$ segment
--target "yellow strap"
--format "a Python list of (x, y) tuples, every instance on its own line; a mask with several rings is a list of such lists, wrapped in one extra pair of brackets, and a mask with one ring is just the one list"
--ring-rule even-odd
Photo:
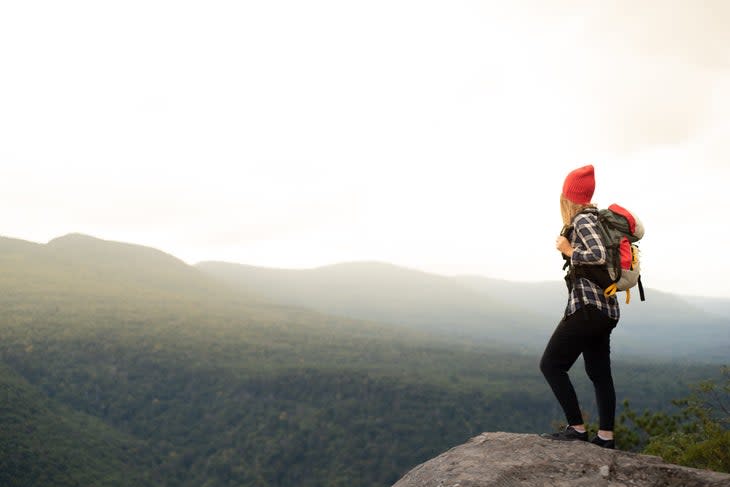
[(604, 296), (609, 297), (615, 295), (617, 291), (617, 286), (615, 282), (608, 287), (604, 290)]
[(630, 289), (628, 289), (624, 292), (626, 292), (626, 304), (629, 304), (630, 302), (630, 297), (631, 297), (630, 293)]

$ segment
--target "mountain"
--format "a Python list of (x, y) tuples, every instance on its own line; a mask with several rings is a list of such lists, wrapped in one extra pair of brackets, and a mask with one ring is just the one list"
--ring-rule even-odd
[[(155, 249), (129, 244), (106, 241), (78, 234), (73, 234), (55, 239), (44, 245), (20, 241), (16, 239), (0, 238), (0, 261), (3, 271), (0, 275), (0, 285), (12, 294), (35, 295), (40, 302), (58, 301), (62, 296), (83, 295), (96, 300), (110, 299), (115, 302), (120, 295), (142, 300), (178, 299), (183, 296), (189, 297), (216, 296), (217, 292), (225, 292), (218, 283), (208, 278), (178, 259)], [(239, 294), (235, 299), (240, 301), (245, 298)]]
[[(381, 263), (356, 262), (303, 270), (272, 269), (218, 262), (203, 262), (195, 267), (212, 276), (222, 280), (243, 293), (256, 293), (274, 303), (303, 306), (330, 314), (375, 320), (413, 329), (425, 330), (445, 336), (475, 339), (485, 342), (506, 344), (515, 349), (541, 351), (564, 311), (567, 293), (563, 282), (513, 282), (476, 276), (441, 276)], [(614, 350), (617, 355), (711, 361), (724, 361), (730, 353), (730, 315), (712, 314), (678, 296), (647, 288), (647, 301), (641, 302), (636, 292), (631, 303), (621, 305), (622, 318), (614, 334)]]
[(536, 336), (535, 324), (541, 322), (540, 315), (522, 307), (519, 303), (510, 303), (475, 291), (450, 278), (380, 262), (350, 262), (312, 269), (297, 270), (261, 268), (250, 266), (217, 262), (203, 262), (195, 266), (202, 271), (229, 284), (235, 289), (247, 294), (256, 294), (273, 303), (306, 307), (328, 314), (388, 323), (401, 329), (419, 330), (451, 338), (479, 339), (486, 343), (507, 344), (514, 348), (521, 348), (525, 345), (544, 343), (545, 333)]
[(122, 286), (127, 293), (143, 296), (153, 293), (174, 296), (186, 295), (199, 297), (203, 295), (214, 296), (223, 291), (219, 285), (176, 257), (156, 249), (139, 245), (104, 240), (80, 234), (71, 234), (50, 241), (45, 247), (48, 259), (52, 259), (66, 271), (74, 271), (74, 286), (82, 286), (87, 284), (97, 292), (99, 283), (104, 282), (115, 285), (116, 289), (109, 289), (115, 294)]
[[(391, 484), (408, 468), (444, 447), (510, 416), (514, 429), (533, 429), (555, 409), (529, 357), (502, 350), (446, 340), (369, 321), (327, 315), (296, 306), (267, 303), (255, 296), (240, 292), (165, 253), (144, 247), (73, 235), (41, 245), (0, 237), (0, 363), (26, 385), (26, 393), (56, 406), (54, 423), (74, 425), (79, 417), (94, 419), (100, 427), (85, 435), (47, 433), (27, 445), (28, 453), (13, 457), (13, 471), (36, 471), (36, 459), (52, 452), (87, 452), (90, 445), (104, 470), (89, 467), (92, 472), (124, 472), (130, 455), (141, 466), (154, 459), (148, 473), (162, 486), (232, 485), (369, 486)], [(118, 434), (141, 449), (95, 445), (96, 431), (109, 442)], [(0, 437), (0, 448), (12, 449), (20, 432)], [(23, 420), (40, 431), (47, 415), (33, 415)], [(8, 417), (21, 415), (24, 401), (7, 403)], [(83, 466), (70, 462), (68, 472), (75, 478), (86, 478)], [(708, 370), (687, 370), (687, 379), (705, 377)], [(24, 485), (54, 485), (40, 478), (24, 480)], [(509, 385), (514, 377), (522, 377), (519, 389)]]
[[(89, 456), (86, 474), (82, 464), (69, 462), (66, 472), (76, 478), (127, 475), (162, 486), (284, 486), (367, 487), (391, 485), (413, 466), (479, 432), (500, 427), (522, 432), (543, 429), (562, 415), (538, 369), (536, 352), (521, 353), (488, 339), (453, 338), (428, 328), (328, 314), (293, 303), (274, 302), (258, 289), (243, 290), (159, 250), (73, 234), (43, 245), (0, 237), (0, 370), (9, 383), (22, 383), (24, 400), (3, 403), (0, 448), (7, 452), (22, 440), (25, 453), (12, 457), (14, 472), (37, 471), (41, 456), (60, 466), (66, 452)], [(619, 399), (630, 399), (633, 408), (663, 408), (686, 393), (688, 384), (717, 376), (717, 366), (616, 361), (614, 375)], [(426, 298), (435, 301), (431, 310), (442, 313), (452, 301), (466, 307), (479, 298), (491, 307), (477, 308), (486, 318), (494, 302), (440, 276), (416, 274), (387, 266), (392, 286), (382, 293), (387, 311), (406, 311)], [(574, 381), (588, 414), (595, 414), (591, 386), (583, 376)], [(14, 426), (14, 417), (43, 434), (30, 438)], [(44, 404), (40, 414), (23, 415), (26, 404)], [(55, 481), (39, 478), (25, 480), (22, 485), (55, 485)], [(400, 301), (395, 292), (407, 285), (415, 290)], [(418, 289), (424, 278), (434, 287), (425, 294)], [(46, 429), (49, 422), (59, 426), (58, 433)], [(377, 272), (369, 287), (379, 280)]]

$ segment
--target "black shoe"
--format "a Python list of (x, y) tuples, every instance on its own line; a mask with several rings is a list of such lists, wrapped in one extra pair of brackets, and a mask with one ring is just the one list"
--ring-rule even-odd
[(605, 440), (596, 435), (591, 441), (591, 443), (599, 446), (603, 448), (614, 449), (615, 449), (615, 442), (612, 438), (612, 440)]
[(541, 437), (554, 440), (569, 441), (588, 441), (588, 436), (587, 432), (580, 433), (571, 426), (567, 426), (565, 430), (554, 433), (544, 433), (540, 435)]

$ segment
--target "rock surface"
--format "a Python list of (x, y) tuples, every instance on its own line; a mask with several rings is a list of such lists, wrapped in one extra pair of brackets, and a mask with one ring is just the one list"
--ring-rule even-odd
[(392, 487), (531, 487), (673, 487), (730, 487), (730, 475), (669, 464), (656, 457), (606, 449), (584, 442), (565, 442), (546, 439), (533, 435), (497, 432), (493, 433), (484, 433), (416, 467)]

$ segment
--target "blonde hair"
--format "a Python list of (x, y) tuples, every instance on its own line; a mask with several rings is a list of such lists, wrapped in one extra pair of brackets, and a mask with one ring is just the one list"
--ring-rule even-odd
[(561, 214), (564, 226), (568, 226), (572, 224), (572, 222), (576, 215), (582, 211), (587, 208), (594, 208), (597, 206), (593, 203), (585, 204), (581, 204), (575, 203), (569, 200), (562, 194), (560, 196), (560, 206)]

